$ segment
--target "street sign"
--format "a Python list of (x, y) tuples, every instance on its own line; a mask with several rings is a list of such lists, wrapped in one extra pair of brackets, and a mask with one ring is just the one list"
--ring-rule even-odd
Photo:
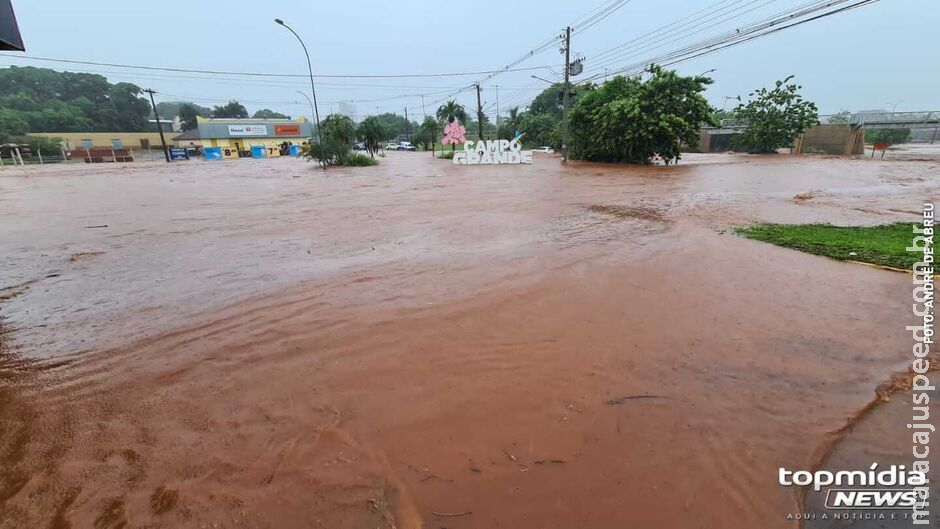
[(183, 148), (170, 148), (169, 150), (170, 160), (189, 160), (189, 155), (187, 149)]

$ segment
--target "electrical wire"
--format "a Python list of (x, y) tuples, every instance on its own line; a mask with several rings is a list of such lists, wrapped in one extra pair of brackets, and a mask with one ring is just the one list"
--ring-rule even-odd
[[(159, 71), (169, 72), (196, 73), (216, 75), (232, 75), (258, 77), (307, 78), (309, 74), (286, 74), (255, 72), (241, 72), (162, 67), (84, 61), (22, 55), (0, 54), (0, 57), (73, 64)], [(345, 78), (349, 79), (360, 78), (366, 79), (379, 78), (425, 78), (471, 76), (505, 72), (507, 69), (478, 71), (439, 73), (409, 74), (316, 74), (315, 78)], [(537, 67), (515, 68), (507, 71), (531, 71), (549, 68), (548, 66), (537, 66)]]

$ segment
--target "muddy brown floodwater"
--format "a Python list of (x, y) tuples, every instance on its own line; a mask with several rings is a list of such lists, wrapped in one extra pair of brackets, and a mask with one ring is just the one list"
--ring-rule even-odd
[[(799, 509), (794, 491), (777, 486), (777, 467), (806, 468), (829, 436), (872, 399), (874, 388), (909, 361), (910, 279), (907, 275), (821, 258), (738, 238), (726, 229), (756, 221), (870, 224), (916, 219), (924, 199), (938, 199), (940, 163), (932, 158), (905, 161), (811, 157), (688, 156), (679, 166), (640, 168), (573, 163), (563, 168), (555, 157), (539, 157), (528, 167), (457, 167), (421, 153), (390, 153), (378, 167), (323, 171), (293, 159), (0, 169), (0, 314), (7, 329), (0, 373), (0, 527), (7, 528), (556, 528), (790, 528), (786, 515)], [(904, 457), (906, 435), (882, 436), (910, 420), (881, 408), (833, 456), (850, 460), (874, 449)]]

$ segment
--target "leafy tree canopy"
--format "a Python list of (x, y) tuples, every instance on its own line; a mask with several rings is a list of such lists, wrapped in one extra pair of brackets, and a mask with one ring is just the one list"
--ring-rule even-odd
[[(529, 108), (529, 113), (536, 114), (543, 114), (551, 116), (557, 120), (561, 120), (563, 113), (563, 89), (564, 85), (561, 83), (556, 83), (547, 88), (534, 98)], [(590, 87), (586, 85), (571, 85), (569, 95), (569, 109), (573, 108), (582, 95), (589, 91)]]
[(738, 106), (735, 110), (736, 114), (747, 123), (746, 129), (735, 137), (735, 144), (751, 153), (771, 153), (782, 147), (792, 145), (794, 139), (809, 127), (819, 124), (816, 104), (803, 99), (799, 92), (802, 87), (793, 83), (787, 84), (794, 76), (790, 76), (781, 81), (777, 81), (772, 89), (762, 88), (751, 93), (749, 101)]
[(383, 140), (390, 139), (394, 139), (407, 136), (414, 133), (418, 129), (418, 124), (414, 122), (410, 122), (405, 120), (404, 116), (393, 113), (383, 113), (375, 117), (383, 128), (384, 132)]
[(251, 117), (258, 119), (290, 119), (290, 116), (265, 108), (266, 109), (261, 109), (255, 112)]
[(356, 135), (356, 127), (352, 120), (347, 116), (339, 114), (331, 114), (321, 122), (322, 132), (322, 142), (310, 142), (302, 148), (302, 152), (307, 159), (317, 159), (329, 165), (343, 164), (349, 154)]
[(443, 123), (449, 123), (456, 120), (465, 125), (470, 120), (465, 108), (454, 100), (449, 100), (438, 108), (436, 115), (439, 120)]
[(525, 134), (523, 141), (527, 144), (541, 146), (550, 146), (556, 148), (560, 148), (561, 138), (561, 118), (556, 118), (550, 114), (539, 114), (528, 112), (521, 117), (519, 128), (520, 132)]
[(212, 117), (217, 118), (248, 118), (249, 114), (246, 108), (242, 104), (235, 100), (231, 100), (227, 104), (213, 107), (212, 112)]
[(427, 149), (441, 139), (442, 128), (439, 122), (432, 116), (427, 116), (418, 129), (414, 139), (415, 143)]
[(498, 137), (501, 139), (506, 139), (510, 140), (514, 138), (516, 130), (520, 130), (523, 114), (519, 113), (519, 107), (515, 107), (509, 110), (508, 116), (502, 118), (498, 132)]
[(879, 143), (885, 143), (892, 145), (902, 144), (908, 142), (911, 136), (911, 130), (908, 128), (900, 128), (896, 129), (865, 129), (865, 142), (870, 144)]
[(591, 87), (580, 99), (571, 112), (569, 125), (572, 156), (595, 161), (649, 164), (658, 156), (667, 163), (680, 158), (680, 144), (697, 145), (699, 128), (704, 124), (716, 125), (711, 108), (702, 93), (713, 80), (702, 76), (687, 77), (654, 66), (648, 80), (618, 76), (597, 88)]
[(11, 66), (0, 71), (0, 136), (33, 132), (138, 132), (154, 129), (148, 122), (151, 112), (149, 100), (144, 98), (140, 87), (130, 83), (111, 84), (101, 75), (83, 73), (61, 72), (44, 68)]
[(164, 101), (156, 103), (156, 107), (161, 119), (172, 119), (178, 116), (182, 117), (183, 108), (187, 106), (193, 108), (196, 114), (205, 117), (210, 117), (212, 112), (211, 108), (205, 107), (189, 101)]

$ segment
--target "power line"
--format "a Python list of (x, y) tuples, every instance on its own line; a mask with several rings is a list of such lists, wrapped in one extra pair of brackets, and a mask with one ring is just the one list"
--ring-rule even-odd
[(576, 31), (580, 32), (585, 31), (599, 22), (611, 15), (621, 7), (631, 0), (615, 0), (607, 7), (578, 25), (572, 26), (572, 31)]
[[(177, 68), (109, 63), (20, 55), (0, 54), (0, 56), (15, 59), (23, 59), (62, 63), (87, 65), (171, 72), (196, 73), (215, 75), (235, 75), (257, 77), (305, 78), (307, 74), (287, 74), (252, 72), (240, 72)], [(550, 68), (549, 66), (525, 67), (524, 68), (460, 72), (416, 74), (318, 74), (317, 77), (326, 78), (416, 78), (449, 77), (483, 75), (508, 71), (531, 71)]]
[[(840, 13), (879, 1), (880, 0), (865, 0), (808, 18), (791, 22), (795, 19), (806, 16), (837, 5), (846, 3), (851, 0), (833, 0), (823, 5), (817, 5), (794, 13), (784, 14), (772, 19), (767, 19), (763, 22), (717, 36), (655, 58), (643, 60), (610, 72), (614, 74), (629, 73), (634, 73), (643, 69), (649, 64), (672, 65), (775, 33), (779, 31)], [(600, 77), (595, 75), (582, 81), (589, 82)]]
[[(716, 36), (659, 56), (638, 61), (630, 65), (608, 72), (612, 74), (635, 73), (643, 70), (650, 64), (658, 64), (662, 66), (669, 66), (705, 55), (806, 23), (873, 3), (880, 0), (864, 0), (801, 20), (794, 20), (846, 2), (851, 0), (832, 0), (828, 2), (809, 2), (748, 24), (739, 29)], [(585, 79), (582, 83), (590, 82), (600, 78), (603, 74), (598, 73)]]

